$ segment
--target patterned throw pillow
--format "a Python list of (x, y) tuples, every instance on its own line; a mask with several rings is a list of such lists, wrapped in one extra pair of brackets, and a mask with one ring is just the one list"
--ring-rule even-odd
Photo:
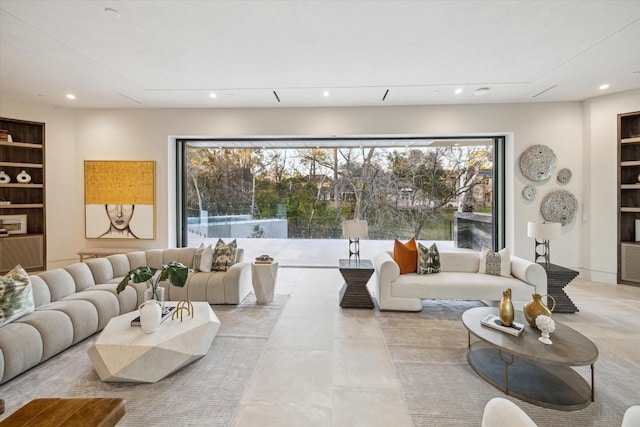
[(481, 256), (479, 269), (478, 273), (497, 275), (497, 276), (512, 277), (511, 272), (511, 265), (510, 256), (508, 248), (505, 248), (496, 253), (492, 251), (484, 245), (481, 252)]
[(0, 276), (0, 326), (4, 325), (35, 310), (35, 305), (32, 287), (28, 273), (18, 264), (9, 272), (4, 276)]
[(405, 244), (396, 239), (394, 241), (393, 257), (399, 267), (401, 274), (413, 273), (417, 271), (417, 247), (414, 237)]
[(428, 248), (420, 243), (418, 243), (418, 257), (417, 274), (428, 274), (439, 273), (441, 269), (440, 257), (438, 249), (435, 243), (434, 243)]
[(213, 260), (213, 270), (218, 271), (226, 271), (235, 263), (237, 254), (237, 243), (235, 239), (226, 245), (220, 238), (215, 246)]

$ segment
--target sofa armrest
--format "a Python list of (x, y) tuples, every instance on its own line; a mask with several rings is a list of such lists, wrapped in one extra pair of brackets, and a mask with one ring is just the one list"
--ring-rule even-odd
[(400, 276), (400, 270), (398, 265), (393, 258), (388, 252), (382, 252), (375, 255), (373, 259), (375, 270), (375, 276), (373, 282), (374, 287), (373, 292), (380, 310), (420, 311), (422, 308), (422, 302), (420, 298), (414, 298), (396, 297), (392, 296), (392, 285)]
[(225, 299), (225, 304), (238, 304), (252, 291), (251, 264), (244, 262), (240, 262), (232, 265), (226, 272), (223, 279)]
[(547, 294), (547, 277), (546, 272), (542, 266), (538, 264), (516, 256), (511, 256), (511, 272), (514, 277), (528, 284), (532, 285), (535, 289), (535, 293), (542, 295)]

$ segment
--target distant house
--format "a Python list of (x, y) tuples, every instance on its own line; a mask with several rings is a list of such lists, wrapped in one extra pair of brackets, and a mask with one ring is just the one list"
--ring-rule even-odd
[(476, 205), (483, 206), (491, 206), (493, 201), (493, 170), (489, 169), (481, 169), (475, 178), (472, 193), (473, 199)]

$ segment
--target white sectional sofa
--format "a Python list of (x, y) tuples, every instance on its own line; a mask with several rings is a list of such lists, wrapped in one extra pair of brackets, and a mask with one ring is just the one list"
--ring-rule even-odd
[(547, 294), (547, 277), (543, 267), (533, 262), (511, 255), (511, 277), (498, 276), (489, 274), (478, 273), (480, 262), (480, 252), (440, 252), (441, 272), (432, 274), (420, 274), (415, 273), (401, 274), (399, 267), (390, 252), (380, 252), (373, 257), (375, 272), (370, 285), (380, 310), (421, 311), (423, 299), (497, 300), (501, 299), (503, 290), (511, 287), (513, 304), (516, 309), (521, 309), (524, 304), (532, 299), (532, 294), (537, 293), (543, 295)]
[[(160, 267), (172, 261), (178, 261), (193, 269), (194, 248), (156, 249), (109, 256), (72, 264), (64, 268), (51, 270), (30, 277), (35, 305), (34, 311), (0, 327), (0, 385), (12, 378), (103, 329), (111, 318), (135, 310), (143, 301), (145, 283), (131, 284), (119, 295), (116, 290), (117, 285), (130, 270), (140, 266)], [(189, 299), (193, 301), (205, 301), (211, 304), (239, 304), (252, 289), (250, 263), (242, 262), (244, 251), (238, 247), (236, 262), (226, 271), (190, 272), (185, 286), (181, 289), (163, 281), (166, 300)]]

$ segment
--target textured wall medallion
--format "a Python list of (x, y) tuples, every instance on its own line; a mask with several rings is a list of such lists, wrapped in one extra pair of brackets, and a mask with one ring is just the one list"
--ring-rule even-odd
[(546, 195), (542, 202), (541, 211), (544, 220), (548, 222), (556, 222), (565, 225), (573, 221), (575, 217), (578, 206), (578, 202), (575, 196), (571, 192), (564, 190), (557, 190)]
[(522, 191), (522, 195), (525, 200), (531, 201), (535, 199), (537, 192), (536, 188), (532, 186), (525, 186)]
[(521, 154), (520, 159), (520, 167), (523, 174), (532, 181), (543, 181), (550, 177), (553, 173), (557, 164), (557, 159), (555, 153), (548, 147), (544, 145), (535, 145), (530, 147)]
[(557, 182), (561, 185), (565, 185), (569, 183), (572, 177), (572, 171), (567, 168), (562, 168), (558, 173), (557, 178)]

